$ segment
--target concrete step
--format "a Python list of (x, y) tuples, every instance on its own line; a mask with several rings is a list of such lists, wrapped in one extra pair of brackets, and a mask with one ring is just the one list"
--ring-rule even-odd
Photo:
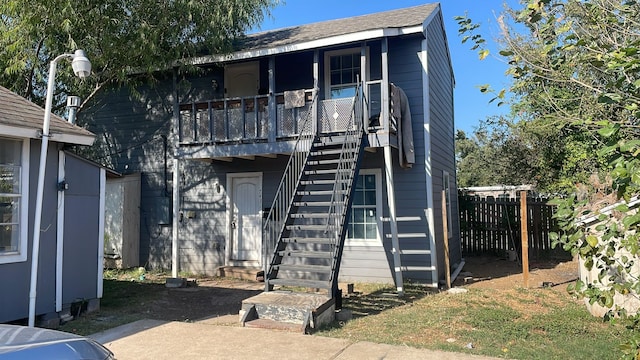
[(216, 269), (216, 276), (230, 278), (240, 279), (244, 280), (263, 281), (264, 277), (263, 269), (254, 267), (232, 266), (222, 266)]
[(269, 291), (244, 300), (240, 312), (240, 320), (243, 326), (255, 326), (275, 328), (285, 330), (302, 331), (308, 333), (311, 329), (315, 329), (334, 320), (335, 316), (335, 301), (322, 294), (301, 293), (286, 291)]
[(255, 319), (243, 323), (244, 327), (254, 328), (258, 328), (276, 330), (280, 330), (292, 332), (296, 332), (305, 333), (305, 329), (302, 324), (297, 324), (282, 322), (277, 321), (269, 319)]

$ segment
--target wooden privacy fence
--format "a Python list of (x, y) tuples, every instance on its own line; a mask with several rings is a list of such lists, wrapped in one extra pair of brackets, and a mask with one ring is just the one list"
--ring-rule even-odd
[[(521, 254), (521, 227), (520, 202), (519, 198), (500, 198), (459, 195), (460, 230), (463, 253), (471, 255), (486, 254), (504, 255), (510, 250), (515, 250), (517, 254)], [(564, 251), (560, 246), (552, 250), (549, 233), (557, 230), (557, 223), (552, 217), (555, 207), (547, 204), (548, 200), (539, 198), (527, 198), (529, 257), (535, 259), (552, 257), (557, 258), (570, 258), (570, 254)]]

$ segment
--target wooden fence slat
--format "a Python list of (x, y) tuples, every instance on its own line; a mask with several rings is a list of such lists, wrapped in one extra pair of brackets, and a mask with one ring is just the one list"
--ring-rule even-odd
[[(521, 251), (520, 240), (521, 236), (520, 231), (521, 224), (520, 207), (520, 202), (518, 198), (500, 198), (459, 195), (459, 201), (460, 231), (463, 254), (488, 254), (505, 255), (510, 250)], [(557, 225), (552, 216), (555, 208), (547, 203), (546, 199), (534, 198), (527, 198), (527, 219), (530, 257), (534, 258), (553, 257), (570, 257), (570, 255), (560, 248), (552, 249), (549, 232), (557, 230)]]

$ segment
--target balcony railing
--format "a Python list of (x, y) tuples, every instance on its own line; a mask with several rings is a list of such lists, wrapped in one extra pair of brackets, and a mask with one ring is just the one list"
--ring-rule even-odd
[(302, 122), (312, 107), (312, 90), (304, 90), (304, 105), (296, 107), (285, 106), (284, 92), (273, 96), (263, 95), (186, 103), (180, 105), (179, 132), (179, 140), (181, 144), (189, 144), (198, 143), (202, 144), (232, 142), (253, 142), (268, 141), (272, 138), (292, 137), (297, 135)]
[[(313, 102), (318, 101), (317, 112), (313, 125), (313, 130), (322, 133), (334, 132), (347, 130), (353, 106), (354, 98), (314, 100), (312, 88), (297, 91), (303, 94), (303, 102), (299, 99), (293, 106), (285, 100), (287, 94), (262, 95), (185, 103), (180, 105), (179, 130), (179, 141), (181, 145), (269, 142), (295, 139), (302, 129), (302, 124), (308, 113), (314, 109)], [(382, 106), (381, 81), (369, 81), (365, 87), (365, 116), (369, 119), (366, 127), (369, 132), (388, 128), (388, 122), (380, 120)]]

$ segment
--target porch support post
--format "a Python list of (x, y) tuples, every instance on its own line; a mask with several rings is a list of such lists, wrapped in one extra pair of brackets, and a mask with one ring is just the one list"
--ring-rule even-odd
[(179, 161), (177, 157), (173, 159), (173, 204), (172, 235), (172, 278), (178, 278), (179, 260), (178, 234), (179, 220)]
[(268, 142), (273, 144), (276, 140), (277, 130), (277, 111), (276, 107), (275, 84), (275, 56), (269, 57), (268, 70), (269, 91), (268, 106), (269, 118), (268, 125), (269, 123), (268, 132)]
[(392, 155), (390, 146), (384, 146), (385, 172), (385, 179), (387, 191), (387, 197), (389, 209), (390, 225), (392, 236), (392, 250), (396, 285), (398, 294), (400, 296), (404, 296), (403, 281), (398, 234), (396, 218), (396, 211), (394, 185), (393, 174)]
[[(364, 96), (368, 99), (369, 94), (368, 90), (367, 81), (369, 80), (367, 77), (367, 71), (366, 42), (362, 42), (360, 53), (360, 62), (361, 68), (360, 79)], [(363, 126), (365, 130), (365, 133), (368, 133), (368, 128), (369, 110), (365, 103), (365, 105), (363, 108), (363, 114), (362, 121), (364, 122)]]
[(382, 40), (381, 49), (381, 56), (382, 74), (381, 97), (381, 103), (384, 104), (381, 109), (382, 117), (383, 121), (382, 122), (384, 129), (383, 128), (384, 133), (388, 133), (390, 129), (389, 128), (389, 106), (388, 108), (389, 100), (389, 82), (388, 49), (388, 40), (385, 36)]
[[(313, 54), (313, 66), (314, 88), (314, 95), (319, 91), (319, 51), (315, 50)], [(318, 124), (318, 96), (312, 96), (314, 102), (312, 105), (313, 110), (312, 115), (312, 128), (313, 134), (317, 134)]]

